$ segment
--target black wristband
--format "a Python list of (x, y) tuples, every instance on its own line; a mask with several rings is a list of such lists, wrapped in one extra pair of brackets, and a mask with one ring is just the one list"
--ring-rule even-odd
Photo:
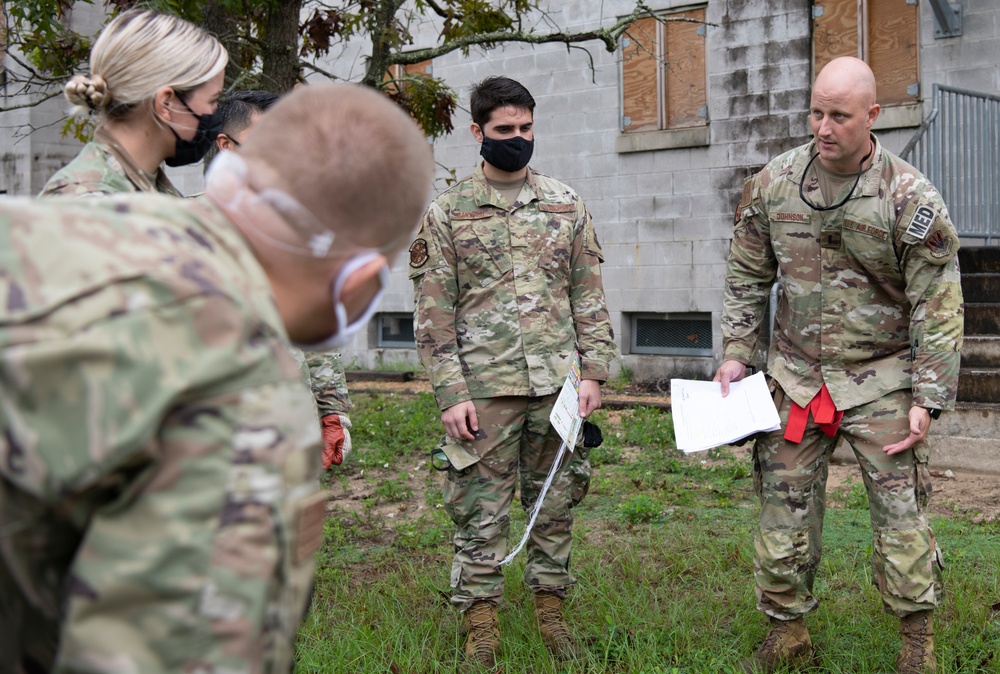
[(941, 416), (942, 410), (938, 408), (924, 408), (928, 410), (931, 419), (936, 420)]

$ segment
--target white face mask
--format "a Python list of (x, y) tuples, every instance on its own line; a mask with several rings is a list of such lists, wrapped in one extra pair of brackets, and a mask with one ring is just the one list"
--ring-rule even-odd
[(380, 287), (360, 317), (349, 325), (346, 309), (341, 299), (342, 290), (348, 278), (355, 272), (379, 257), (377, 252), (370, 252), (360, 254), (350, 259), (340, 270), (332, 285), (333, 307), (337, 322), (337, 328), (335, 332), (320, 342), (309, 344), (293, 342), (294, 346), (304, 351), (327, 351), (345, 346), (358, 331), (365, 327), (377, 309), (380, 300), (389, 282), (389, 267), (383, 263), (379, 271), (379, 279)]
[[(349, 257), (339, 271), (332, 284), (332, 299), (337, 328), (333, 334), (315, 344), (292, 343), (299, 349), (310, 351), (325, 351), (345, 346), (356, 333), (366, 325), (377, 309), (379, 302), (389, 283), (389, 268), (384, 262), (379, 271), (380, 287), (360, 317), (350, 324), (341, 296), (347, 280), (353, 273), (365, 266), (396, 244), (389, 244), (378, 250), (360, 247), (336, 240), (336, 234), (324, 226), (299, 202), (282, 190), (268, 189), (257, 192), (248, 187), (248, 170), (245, 161), (236, 152), (222, 152), (213, 160), (206, 178), (206, 194), (217, 205), (241, 214), (241, 220), (252, 235), (274, 247), (308, 257), (323, 258), (340, 255)], [(288, 221), (297, 223), (297, 233), (289, 240), (280, 240), (257, 226), (254, 217), (263, 204), (274, 210)]]

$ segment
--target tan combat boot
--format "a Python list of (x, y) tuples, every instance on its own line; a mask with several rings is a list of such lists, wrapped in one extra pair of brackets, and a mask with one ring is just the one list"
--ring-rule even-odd
[(803, 618), (800, 617), (790, 621), (782, 621), (769, 617), (770, 631), (761, 645), (750, 658), (744, 659), (740, 664), (741, 671), (745, 673), (767, 674), (786, 666), (808, 661), (812, 652), (811, 640)]
[(576, 660), (583, 657), (583, 652), (572, 637), (564, 620), (562, 611), (563, 599), (555, 594), (541, 592), (534, 595), (534, 605), (539, 628), (544, 642), (547, 648), (554, 657), (562, 661)]
[(937, 670), (937, 662), (934, 653), (934, 638), (932, 610), (926, 610), (909, 615), (900, 619), (900, 632), (902, 636), (902, 646), (897, 661), (897, 673), (902, 674), (934, 674)]
[(492, 668), (496, 663), (496, 656), (500, 643), (496, 605), (486, 601), (477, 601), (464, 614), (464, 631), (466, 635), (465, 650), (465, 659), (468, 664)]

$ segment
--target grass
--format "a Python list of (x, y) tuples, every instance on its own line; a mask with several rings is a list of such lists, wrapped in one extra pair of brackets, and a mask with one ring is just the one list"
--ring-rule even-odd
[[(573, 572), (578, 581), (567, 607), (567, 620), (587, 651), (587, 662), (561, 667), (547, 655), (535, 628), (530, 594), (523, 581), (523, 554), (505, 569), (507, 588), (499, 619), (503, 643), (501, 663), (504, 673), (554, 674), (561, 672), (652, 674), (727, 673), (755, 648), (765, 633), (765, 621), (755, 609), (752, 585), (752, 541), (756, 512), (748, 460), (727, 450), (684, 456), (673, 448), (670, 413), (647, 409), (595, 415), (607, 441), (591, 453), (595, 466), (589, 495), (575, 510)], [(345, 479), (370, 481), (369, 496), (353, 511), (336, 502), (327, 524), (312, 608), (299, 633), (296, 673), (453, 673), (460, 661), (459, 616), (448, 604), (452, 524), (440, 505), (440, 474), (431, 469), (427, 455), (442, 433), (431, 396), (358, 396), (353, 412), (355, 453), (329, 481), (335, 495)], [(883, 613), (871, 576), (871, 531), (859, 478), (831, 494), (824, 532), (824, 554), (815, 590), (822, 604), (807, 620), (819, 655), (815, 666), (801, 671), (875, 673), (893, 671), (898, 642), (896, 618)], [(946, 554), (947, 603), (935, 616), (940, 674), (1000, 672), (1000, 612), (992, 607), (1000, 598), (1000, 524), (974, 524), (965, 516), (934, 519), (935, 533)], [(526, 517), (516, 506), (512, 513), (511, 539), (520, 538)], [(420, 507), (418, 517), (394, 517), (400, 507)]]

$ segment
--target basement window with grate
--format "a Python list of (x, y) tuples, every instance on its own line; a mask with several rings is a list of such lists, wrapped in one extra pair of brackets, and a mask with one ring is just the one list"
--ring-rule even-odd
[(416, 348), (412, 313), (390, 313), (378, 313), (376, 318), (377, 348)]
[(712, 318), (710, 313), (656, 314), (634, 313), (630, 315), (630, 352), (636, 354), (692, 356), (712, 356)]

